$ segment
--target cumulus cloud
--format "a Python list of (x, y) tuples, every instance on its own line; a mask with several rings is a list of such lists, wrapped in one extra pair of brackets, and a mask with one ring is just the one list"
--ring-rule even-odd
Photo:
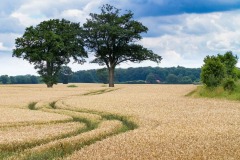
[(106, 0), (99, 1), (95, 1), (91, 0), (92, 1), (84, 0), (81, 1), (77, 0), (60, 0), (54, 1), (44, 0), (38, 1), (40, 0), (25, 0), (28, 2), (19, 6), (19, 8), (11, 13), (11, 17), (18, 19), (22, 25), (26, 27), (31, 25), (35, 25), (45, 20), (57, 18), (62, 19), (60, 18), (65, 18), (69, 20), (71, 20), (75, 22), (85, 22), (85, 20), (89, 14), (89, 13), (99, 11), (98, 7), (105, 3), (106, 3), (110, 2)]
[(20, 34), (8, 33), (0, 33), (0, 42), (4, 47), (8, 49), (8, 51), (10, 51), (14, 48), (15, 40), (17, 37), (21, 36)]
[(240, 23), (238, 20), (240, 17), (240, 10), (235, 11), (225, 12), (221, 12), (202, 14), (186, 14), (166, 16), (152, 17), (146, 17), (139, 20), (143, 22), (142, 23), (148, 26), (150, 34), (144, 35), (144, 39), (140, 42), (146, 47), (152, 49), (156, 53), (163, 56), (163, 65), (168, 66), (166, 62), (175, 66), (180, 65), (191, 67), (201, 67), (203, 58), (207, 55), (215, 55), (219, 53), (223, 54), (227, 51), (231, 50), (235, 54), (239, 55), (240, 41), (240, 29), (239, 31)]
[(12, 49), (9, 48), (4, 46), (2, 42), (0, 42), (0, 51), (8, 51)]
[(14, 58), (12, 58), (12, 54), (10, 52), (6, 52), (6, 54), (2, 54), (1, 50), (0, 53), (0, 65), (1, 63), (0, 75), (23, 75), (30, 74), (37, 75), (37, 73), (35, 69), (34, 70), (34, 66), (30, 65), (27, 61), (23, 61), (22, 59)]
[[(237, 55), (240, 48), (240, 20), (240, 10), (236, 10), (240, 7), (240, 1), (232, 0), (203, 0), (199, 1), (187, 0), (175, 1), (177, 0), (123, 0), (119, 1), (115, 0), (101, 0), (99, 1), (89, 0), (16, 0), (6, 1), (8, 0), (2, 0), (0, 3), (0, 46), (0, 74), (24, 74), (29, 73), (36, 74), (36, 72), (28, 62), (21, 59), (11, 57), (14, 44), (16, 38), (22, 36), (25, 28), (31, 25), (36, 25), (44, 20), (59, 18), (64, 18), (76, 22), (84, 23), (88, 17), (90, 13), (99, 13), (102, 5), (108, 3), (113, 5), (123, 11), (128, 10), (132, 10), (134, 14), (134, 18), (140, 21), (149, 28), (148, 34), (143, 34), (143, 38), (139, 43), (152, 50), (163, 57), (163, 61), (159, 66), (166, 67), (176, 66), (179, 65), (187, 67), (201, 67), (203, 58), (207, 55), (222, 53), (231, 50)], [(118, 67), (158, 66), (159, 65), (149, 61), (143, 63), (135, 64), (128, 62), (122, 64)], [(97, 64), (87, 64), (82, 66), (77, 64), (69, 64), (74, 70), (100, 68)], [(94, 56), (90, 55), (89, 62)]]

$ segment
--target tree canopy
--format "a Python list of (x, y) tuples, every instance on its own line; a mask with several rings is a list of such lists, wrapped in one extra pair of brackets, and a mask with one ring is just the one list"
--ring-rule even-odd
[(133, 20), (133, 14), (131, 11), (127, 11), (125, 14), (121, 14), (119, 9), (107, 4), (102, 6), (100, 14), (92, 13), (90, 15), (91, 18), (86, 21), (83, 25), (85, 44), (91, 52), (94, 52), (96, 58), (91, 62), (101, 65), (106, 65), (108, 69), (109, 73), (109, 86), (114, 88), (114, 71), (116, 66), (123, 62), (127, 61), (136, 62), (140, 62), (144, 60), (150, 60), (155, 62), (160, 63), (162, 59), (162, 57), (145, 48), (142, 45), (135, 43), (142, 39), (141, 33), (144, 33), (148, 31), (148, 28), (141, 23), (137, 21)]
[(201, 77), (202, 82), (208, 87), (216, 87), (221, 84), (222, 80), (224, 79), (225, 73), (225, 68), (223, 64), (218, 57), (212, 56), (207, 56), (206, 58), (205, 56), (204, 63), (205, 63), (202, 68)]
[(235, 78), (233, 79), (237, 78), (237, 73), (235, 71), (236, 65), (238, 61), (238, 57), (235, 55), (233, 55), (232, 51), (229, 51), (227, 52), (223, 55), (218, 54), (218, 56), (217, 56), (224, 65), (226, 70), (226, 76), (230, 78)]
[(15, 43), (17, 48), (13, 50), (13, 56), (24, 59), (28, 61), (35, 66), (35, 69), (38, 69), (38, 72), (42, 77), (43, 82), (47, 84), (48, 88), (54, 86), (52, 85), (57, 83), (58, 73), (62, 65), (70, 62), (71, 56), (76, 62), (81, 63), (85, 62), (84, 58), (88, 56), (84, 49), (84, 45), (83, 41), (81, 37), (81, 28), (79, 23), (75, 23), (68, 21), (64, 19), (60, 20), (56, 19), (51, 19), (53, 20), (44, 21), (35, 27), (31, 26), (26, 28), (25, 32), (22, 37), (16, 39)]
[(233, 55), (231, 51), (229, 51), (222, 55), (218, 54), (217, 56), (209, 56), (205, 57), (204, 61), (204, 65), (202, 66), (201, 79), (204, 84), (208, 87), (216, 87), (221, 85), (222, 84), (225, 90), (226, 89), (231, 88), (231, 90), (233, 89), (234, 85), (234, 80), (237, 80), (239, 71), (236, 66), (238, 59), (238, 57), (234, 55)]

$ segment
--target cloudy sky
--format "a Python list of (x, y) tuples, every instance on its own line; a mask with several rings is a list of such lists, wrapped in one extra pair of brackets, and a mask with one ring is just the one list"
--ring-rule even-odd
[[(134, 14), (134, 18), (142, 23), (149, 28), (148, 33), (143, 35), (143, 39), (139, 43), (152, 50), (163, 57), (163, 61), (159, 65), (147, 61), (139, 64), (125, 63), (119, 66), (123, 68), (145, 66), (152, 66), (169, 67), (173, 66), (196, 67), (201, 67), (203, 63), (203, 58), (207, 55), (211, 55), (222, 54), (230, 50), (240, 57), (240, 0), (0, 0), (0, 75), (6, 74), (10, 75), (37, 74), (33, 67), (26, 61), (16, 58), (12, 58), (12, 51), (15, 45), (15, 39), (23, 34), (26, 27), (34, 26), (45, 20), (59, 18), (64, 18), (76, 22), (84, 23), (90, 12), (99, 13), (99, 7), (107, 3), (123, 10), (131, 10)], [(68, 64), (74, 71), (99, 68), (97, 64), (91, 64), (87, 63), (83, 65), (73, 64)], [(91, 54), (89, 60), (93, 58)], [(240, 62), (237, 66), (240, 67)]]

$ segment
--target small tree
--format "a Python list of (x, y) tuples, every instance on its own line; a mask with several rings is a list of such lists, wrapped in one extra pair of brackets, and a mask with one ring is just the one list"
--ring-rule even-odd
[(182, 84), (191, 84), (192, 82), (192, 81), (191, 77), (187, 76), (184, 76), (181, 81)]
[(31, 84), (38, 84), (39, 82), (38, 78), (36, 76), (32, 75), (30, 75)]
[(236, 55), (234, 56), (231, 51), (226, 52), (224, 55), (217, 54), (219, 55), (217, 56), (224, 65), (226, 70), (226, 77), (232, 79), (230, 78), (236, 79), (237, 77), (237, 73), (235, 72), (236, 66), (238, 59), (238, 57)]
[(146, 83), (151, 84), (156, 84), (157, 82), (156, 76), (152, 73), (149, 73), (146, 78)]
[(31, 27), (26, 28), (24, 35), (20, 38), (17, 38), (15, 42), (17, 48), (13, 50), (13, 56), (27, 60), (32, 64), (34, 64), (34, 68), (39, 70), (37, 71), (42, 77), (43, 82), (47, 84), (47, 87), (51, 87), (57, 83), (58, 73), (62, 65), (70, 62), (70, 57), (72, 57), (76, 62), (81, 63), (85, 62), (84, 61), (83, 57), (87, 57), (87, 53), (84, 50), (83, 43), (82, 39), (80, 35), (81, 31), (80, 24), (78, 23), (73, 23), (64, 19), (61, 20), (56, 19), (44, 21), (35, 27), (31, 26)]
[(201, 80), (206, 86), (212, 88), (210, 87), (215, 87), (219, 86), (222, 82), (225, 76), (225, 67), (223, 63), (221, 63), (220, 59), (218, 57), (212, 56), (208, 56), (204, 59), (204, 63), (205, 63), (202, 67), (201, 76)]
[(3, 84), (7, 84), (9, 82), (9, 78), (8, 75), (2, 75), (1, 77), (0, 75), (0, 79), (2, 83)]
[(73, 73), (70, 67), (66, 66), (62, 66), (59, 72), (59, 78), (62, 82), (64, 84), (68, 84), (70, 77)]
[(225, 91), (227, 91), (231, 92), (235, 90), (236, 86), (234, 79), (230, 78), (226, 78), (223, 83), (223, 87)]
[(163, 59), (158, 55), (140, 45), (135, 43), (141, 39), (141, 33), (147, 32), (148, 29), (144, 25), (137, 21), (133, 20), (133, 13), (130, 11), (124, 14), (120, 15), (120, 10), (112, 6), (107, 4), (102, 6), (100, 14), (91, 13), (90, 15), (91, 19), (87, 19), (87, 22), (83, 25), (85, 41), (86, 46), (88, 47), (90, 51), (95, 53), (95, 58), (91, 63), (97, 63), (100, 65), (106, 65), (108, 69), (109, 75), (109, 87), (114, 87), (114, 75), (115, 67), (121, 63), (127, 61), (136, 62), (140, 62), (144, 60), (149, 60), (154, 61), (158, 63)]
[(169, 74), (166, 78), (167, 83), (173, 84), (177, 84), (178, 82), (178, 77), (174, 74)]
[(16, 78), (14, 76), (10, 76), (9, 78), (10, 80), (10, 84), (16, 84)]

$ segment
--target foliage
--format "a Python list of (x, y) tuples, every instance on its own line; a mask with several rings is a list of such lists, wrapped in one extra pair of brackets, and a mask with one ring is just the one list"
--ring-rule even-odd
[[(95, 81), (95, 79), (92, 72), (86, 71), (78, 71), (74, 73), (72, 79), (72, 81), (70, 82), (77, 83), (75, 82), (90, 83), (94, 83)], [(94, 74), (96, 77), (96, 74), (94, 70)]]
[(152, 73), (149, 73), (146, 78), (146, 83), (151, 84), (156, 84), (157, 82), (156, 76)]
[[(160, 81), (160, 83), (166, 83), (183, 84), (187, 84), (195, 82), (199, 82), (201, 69), (199, 68), (186, 68), (178, 66), (178, 67), (163, 68), (157, 67), (148, 67), (130, 68), (124, 69), (120, 68), (116, 68), (115, 73), (115, 82), (118, 83), (142, 84), (143, 82), (145, 83), (147, 77), (151, 72), (156, 78), (156, 79)], [(89, 83), (93, 81), (99, 83), (103, 83), (102, 78), (101, 80), (98, 72), (100, 71), (98, 70), (90, 70), (86, 71), (80, 71), (74, 72), (71, 79), (70, 80), (71, 83), (80, 83), (84, 82), (85, 83)], [(177, 81), (168, 82), (167, 77), (171, 74), (176, 75)], [(100, 69), (101, 71), (99, 72), (103, 72), (101, 76), (106, 80), (107, 74), (107, 69)], [(86, 80), (85, 76), (87, 71), (90, 74), (93, 79), (88, 79), (92, 81), (86, 81)]]
[(121, 82), (121, 84), (146, 84), (146, 81), (141, 80), (137, 80), (135, 81), (129, 81)]
[(166, 82), (170, 84), (177, 84), (178, 82), (178, 77), (177, 76), (173, 74), (170, 74), (166, 77), (167, 81)]
[(217, 54), (219, 55), (217, 56), (224, 65), (226, 70), (226, 77), (231, 78), (232, 78), (236, 79), (237, 77), (237, 73), (235, 71), (236, 66), (238, 59), (238, 57), (233, 55), (231, 51), (226, 52), (224, 55)]
[(230, 78), (226, 78), (223, 83), (223, 87), (225, 91), (233, 92), (235, 90), (236, 86), (234, 79)]
[(29, 75), (20, 75), (18, 76), (10, 76), (9, 79), (9, 84), (39, 84), (41, 82), (41, 78), (39, 76)]
[(103, 69), (99, 69), (96, 71), (96, 75), (100, 83), (108, 84), (106, 83), (108, 83), (108, 79), (107, 76), (108, 78), (108, 73), (107, 68), (101, 68)]
[(236, 85), (232, 88), (235, 88), (231, 91), (227, 90), (224, 89), (223, 85), (221, 85), (217, 87), (213, 88), (209, 88), (205, 86), (198, 86), (197, 89), (188, 94), (188, 96), (199, 97), (216, 98), (222, 99), (237, 100), (239, 101), (240, 99), (240, 82), (238, 81), (234, 81), (234, 85)]
[(83, 42), (80, 35), (81, 31), (80, 24), (78, 23), (73, 23), (64, 19), (61, 20), (55, 19), (52, 20), (44, 21), (35, 27), (31, 26), (26, 28), (25, 32), (22, 37), (16, 39), (15, 43), (17, 48), (13, 50), (13, 56), (24, 59), (28, 61), (36, 67), (33, 68), (38, 69), (38, 72), (42, 77), (43, 82), (47, 84), (48, 88), (54, 86), (52, 85), (57, 83), (57, 79), (58, 73), (62, 65), (70, 62), (70, 56), (77, 62), (82, 63), (84, 62), (84, 57), (88, 57), (83, 47)]
[(216, 87), (220, 85), (225, 76), (225, 68), (223, 64), (218, 57), (212, 56), (206, 56), (204, 60), (204, 65), (202, 66), (201, 79), (204, 84), (208, 87)]
[(62, 66), (59, 72), (59, 80), (64, 84), (68, 84), (69, 82), (69, 80), (73, 72), (72, 71), (70, 67), (66, 66)]
[(1, 77), (0, 75), (0, 80), (2, 83), (3, 84), (7, 84), (9, 82), (9, 78), (8, 75), (2, 75)]
[[(175, 80), (174, 84), (184, 84), (195, 83), (199, 84), (200, 75), (201, 69), (199, 68), (186, 68), (178, 66), (178, 67), (163, 68), (157, 67), (148, 67), (130, 68), (126, 69), (116, 68), (115, 75), (115, 81), (116, 83), (139, 84), (145, 84), (145, 81), (147, 77), (150, 73), (153, 73), (157, 80), (160, 80), (160, 83), (173, 83), (173, 82), (169, 82), (167, 79), (168, 75), (172, 74), (176, 76), (177, 76), (177, 83)], [(108, 73), (106, 68), (104, 69), (90, 70), (73, 72), (73, 73), (69, 78), (69, 82), (74, 83), (94, 83), (92, 82), (101, 83), (107, 83), (108, 79), (107, 78)], [(36, 79), (36, 83), (40, 83), (41, 82), (41, 78), (37, 76), (31, 75), (24, 75), (20, 76), (11, 76), (9, 77), (10, 81), (7, 83), (12, 84), (35, 84), (32, 80), (32, 79)], [(62, 82), (61, 78), (58, 82)], [(235, 70), (239, 71), (238, 69)]]
[(112, 6), (107, 4), (102, 6), (100, 14), (91, 13), (89, 18), (85, 24), (83, 24), (85, 43), (89, 50), (95, 53), (95, 58), (91, 63), (97, 63), (100, 65), (106, 65), (108, 69), (109, 73), (109, 87), (114, 87), (114, 71), (116, 66), (125, 61), (138, 62), (145, 60), (149, 60), (154, 61), (158, 63), (163, 59), (158, 55), (140, 45), (135, 43), (141, 39), (141, 33), (147, 32), (148, 29), (138, 21), (133, 20), (133, 13), (130, 11), (124, 14), (120, 15), (120, 10)]
[(184, 76), (181, 81), (182, 84), (192, 84), (193, 83), (191, 77), (187, 76)]
[(235, 66), (233, 73), (234, 71), (234, 73), (237, 77), (237, 79), (240, 79), (240, 69), (236, 67)]
[(236, 81), (239, 75), (239, 68), (238, 70), (236, 66), (238, 59), (238, 57), (233, 55), (231, 51), (229, 51), (222, 55), (218, 54), (217, 56), (208, 56), (204, 59), (204, 63), (205, 63), (202, 68), (201, 79), (204, 84), (208, 87), (216, 87), (222, 84), (224, 89), (229, 91), (233, 91), (235, 86), (234, 81)]

